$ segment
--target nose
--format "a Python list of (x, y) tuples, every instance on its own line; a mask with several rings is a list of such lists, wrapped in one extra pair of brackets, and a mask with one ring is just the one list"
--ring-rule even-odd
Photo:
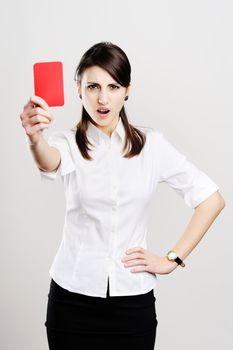
[(102, 92), (99, 93), (98, 99), (100, 104), (107, 104), (108, 102), (108, 98), (106, 93), (102, 91)]
[(107, 101), (106, 100), (104, 101), (100, 99), (99, 98), (99, 103), (101, 104), (105, 104), (103, 105), (107, 104)]

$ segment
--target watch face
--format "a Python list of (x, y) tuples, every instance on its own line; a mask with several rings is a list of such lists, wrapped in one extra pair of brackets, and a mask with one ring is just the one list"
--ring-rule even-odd
[(177, 256), (176, 253), (172, 252), (169, 252), (168, 255), (169, 260), (173, 260), (176, 259)]

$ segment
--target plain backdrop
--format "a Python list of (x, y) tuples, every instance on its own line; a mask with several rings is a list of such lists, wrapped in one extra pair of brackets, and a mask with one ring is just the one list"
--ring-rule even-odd
[[(184, 270), (180, 267), (168, 275), (158, 275), (158, 286), (155, 291), (158, 325), (155, 349), (160, 350), (228, 349), (233, 348), (232, 295), (232, 251), (233, 247), (232, 224), (232, 140), (233, 44), (232, 40), (233, 24), (232, 17), (233, 5), (231, 1), (220, 0), (120, 1), (96, 1), (20, 0), (0, 3), (0, 25), (1, 59), (0, 71), (1, 129), (1, 172), (0, 309), (0, 349), (5, 350), (48, 350), (45, 321), (50, 276), (48, 271), (61, 240), (65, 205), (62, 181), (58, 176), (55, 182), (41, 183), (40, 176), (25, 141), (25, 133), (19, 116), (30, 96), (34, 94), (32, 68), (34, 62), (62, 60), (64, 66), (65, 106), (50, 109), (54, 119), (53, 124), (43, 133), (46, 138), (55, 130), (72, 128), (80, 119), (81, 105), (74, 80), (75, 69), (81, 57), (89, 47), (100, 41), (110, 41), (118, 45), (126, 52), (132, 67), (132, 88), (130, 98), (125, 103), (129, 121), (133, 124), (160, 128), (166, 137), (197, 166), (205, 172), (217, 183), (227, 205), (198, 245), (188, 257)], [(164, 255), (179, 239), (194, 212), (167, 184), (160, 184), (151, 204), (148, 241), (148, 249), (159, 255)]]

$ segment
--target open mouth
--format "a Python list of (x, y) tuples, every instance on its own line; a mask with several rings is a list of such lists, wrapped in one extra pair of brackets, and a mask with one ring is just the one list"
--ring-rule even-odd
[(101, 108), (97, 109), (98, 114), (102, 116), (104, 116), (109, 115), (107, 114), (111, 111), (108, 109), (104, 109)]

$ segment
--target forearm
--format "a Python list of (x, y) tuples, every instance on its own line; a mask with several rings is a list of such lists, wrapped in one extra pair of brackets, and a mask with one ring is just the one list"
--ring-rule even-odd
[(54, 170), (58, 166), (60, 159), (60, 155), (59, 151), (55, 148), (49, 145), (46, 140), (42, 137), (41, 137), (39, 141), (35, 144), (33, 145), (29, 145), (30, 150), (34, 160), (37, 166), (42, 170), (46, 171), (50, 171)]
[(183, 261), (187, 257), (200, 241), (216, 218), (224, 207), (225, 205), (224, 199), (222, 197), (219, 193), (218, 191), (213, 194), (203, 202), (196, 208), (192, 217), (183, 234), (175, 246), (170, 249), (177, 253), (177, 254)]
[[(171, 249), (183, 260), (187, 257), (199, 242), (218, 215), (225, 206), (225, 202), (219, 192), (217, 191), (195, 208), (195, 211), (183, 234), (175, 246)], [(138, 246), (127, 249), (125, 257), (121, 257), (125, 267), (141, 265), (142, 266), (131, 269), (130, 272), (150, 272), (154, 274), (166, 274), (171, 272), (179, 265), (174, 261), (169, 261), (166, 256), (159, 256), (148, 250), (139, 246)]]

